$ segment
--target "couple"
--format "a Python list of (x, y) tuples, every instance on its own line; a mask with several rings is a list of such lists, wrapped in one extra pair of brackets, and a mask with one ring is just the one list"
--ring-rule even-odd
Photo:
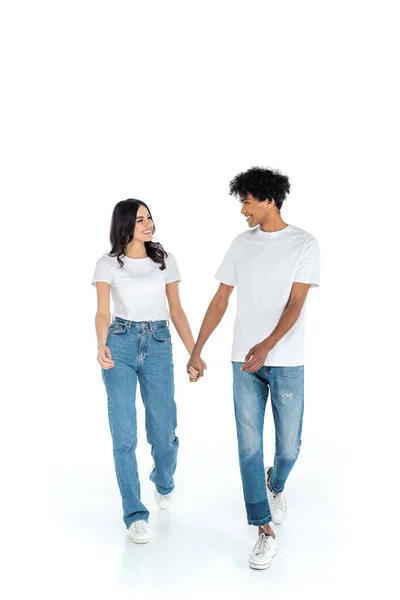
[[(317, 240), (304, 230), (284, 222), (280, 213), (283, 202), (290, 189), (289, 178), (278, 171), (255, 167), (236, 176), (230, 183), (230, 194), (240, 198), (242, 212), (250, 229), (233, 240), (216, 274), (220, 285), (207, 310), (196, 343), (180, 301), (179, 288), (180, 275), (175, 257), (152, 239), (155, 227), (150, 211), (143, 202), (129, 199), (118, 203), (113, 212), (110, 233), (111, 250), (97, 261), (92, 283), (97, 287), (98, 307), (96, 317), (99, 362), (108, 397), (108, 411), (116, 473), (123, 504), (123, 517), (131, 541), (142, 544), (149, 541), (148, 522), (149, 512), (140, 499), (140, 487), (135, 452), (137, 441), (135, 398), (138, 380), (145, 410), (147, 440), (152, 446), (153, 468), (149, 478), (155, 485), (155, 500), (160, 509), (168, 508), (172, 499), (178, 447), (171, 336), (168, 319), (172, 321), (190, 356), (187, 366), (190, 382), (198, 381), (207, 367), (200, 354), (206, 342), (223, 317), (233, 290), (237, 285), (237, 307), (232, 354), (234, 404), (241, 475), (248, 523), (258, 527), (258, 538), (249, 559), (250, 568), (263, 569), (269, 567), (278, 548), (271, 522), (278, 524), (285, 518), (286, 503), (283, 493), (286, 480), (299, 454), (304, 406), (304, 346), (305, 306), (308, 289), (319, 285), (319, 250)], [(274, 465), (265, 467), (263, 457), (263, 425), (268, 393), (270, 393), (276, 436)], [(114, 317), (110, 326), (110, 291)]]

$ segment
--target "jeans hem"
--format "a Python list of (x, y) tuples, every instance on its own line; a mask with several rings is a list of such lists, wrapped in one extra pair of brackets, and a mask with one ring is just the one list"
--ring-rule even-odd
[(270, 517), (266, 517), (262, 519), (248, 519), (248, 523), (249, 525), (260, 526), (266, 525), (272, 521), (272, 518)]
[[(268, 488), (270, 492), (271, 491), (275, 494), (279, 494), (283, 492), (284, 491), (284, 487), (283, 486), (281, 490), (276, 490), (272, 485), (270, 479), (269, 483), (271, 487), (271, 489)], [(268, 487), (268, 482), (267, 485)]]
[(126, 529), (130, 529), (128, 528), (135, 522), (141, 520), (145, 521), (147, 524), (149, 520), (149, 517), (145, 518), (147, 519), (141, 518), (137, 518), (131, 519), (133, 520), (129, 522), (129, 526), (127, 523), (125, 523), (126, 527)]
[(154, 484), (157, 492), (161, 495), (167, 495), (173, 492), (175, 488), (175, 484), (170, 490), (171, 491), (165, 492), (160, 492), (158, 489), (156, 484)]

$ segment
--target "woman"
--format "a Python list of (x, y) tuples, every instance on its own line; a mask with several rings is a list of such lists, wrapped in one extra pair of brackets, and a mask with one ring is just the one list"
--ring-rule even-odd
[[(137, 381), (145, 407), (147, 440), (152, 445), (153, 467), (150, 478), (155, 485), (155, 500), (162, 510), (171, 504), (179, 441), (175, 434), (176, 422), (176, 406), (174, 400), (174, 384), (171, 336), (168, 321), (170, 317), (189, 354), (193, 351), (194, 341), (188, 321), (180, 302), (178, 284), (180, 276), (175, 258), (171, 253), (167, 254), (161, 245), (152, 241), (155, 226), (147, 205), (138, 200), (129, 199), (119, 202), (114, 208), (110, 231), (111, 250), (97, 261), (92, 283), (97, 289), (98, 306), (95, 320), (98, 343), (98, 359), (108, 398), (108, 411), (116, 473), (123, 504), (123, 516), (130, 540), (136, 543), (147, 543), (150, 538), (147, 525), (150, 513), (141, 501), (136, 458), (137, 430), (135, 401)], [(110, 291), (114, 307), (113, 320), (110, 326)], [(190, 375), (192, 381), (197, 380), (198, 372), (193, 369)]]

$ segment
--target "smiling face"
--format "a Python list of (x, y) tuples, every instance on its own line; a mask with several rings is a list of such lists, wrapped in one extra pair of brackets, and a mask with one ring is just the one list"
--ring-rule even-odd
[(246, 197), (241, 199), (242, 208), (241, 209), (241, 214), (245, 217), (248, 224), (251, 228), (261, 224), (265, 222), (266, 216), (271, 206), (271, 202), (267, 200), (263, 201), (260, 201), (254, 198), (250, 193)]
[(138, 210), (136, 218), (136, 222), (133, 239), (138, 241), (145, 242), (151, 241), (153, 233), (153, 221), (151, 215), (146, 207), (141, 205)]

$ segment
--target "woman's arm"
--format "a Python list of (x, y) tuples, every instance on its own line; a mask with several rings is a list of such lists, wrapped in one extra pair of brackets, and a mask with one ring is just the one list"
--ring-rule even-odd
[(189, 354), (192, 353), (195, 343), (189, 323), (181, 304), (179, 293), (179, 282), (173, 282), (166, 285), (166, 291), (171, 319), (179, 335)]
[(98, 353), (97, 359), (102, 369), (107, 369), (114, 366), (110, 350), (106, 345), (106, 341), (110, 322), (110, 284), (105, 282), (97, 282), (96, 285), (98, 306), (95, 318), (95, 323), (98, 346), (97, 345)]

